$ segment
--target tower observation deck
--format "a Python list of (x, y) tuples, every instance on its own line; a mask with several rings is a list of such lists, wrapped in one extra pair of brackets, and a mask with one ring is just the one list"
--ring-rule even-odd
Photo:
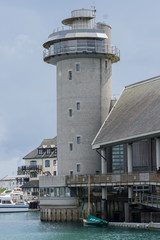
[(111, 27), (103, 23), (95, 23), (95, 10), (90, 10), (83, 9), (79, 10), (75, 10), (71, 12), (72, 17), (62, 21), (63, 24), (68, 26), (72, 29), (64, 30), (64, 28), (60, 31), (55, 32), (48, 36), (48, 40), (43, 45), (45, 49), (43, 55), (44, 61), (48, 63), (55, 64), (59, 59), (59, 57), (64, 58), (68, 55), (80, 55), (84, 53), (89, 55), (93, 54), (97, 54), (104, 55), (106, 58), (111, 59), (111, 62), (114, 63), (120, 60), (120, 52), (118, 48), (114, 46), (111, 46)]
[(45, 49), (43, 55), (44, 61), (50, 64), (56, 65), (57, 75), (57, 139), (58, 161), (58, 175), (91, 174), (95, 174), (100, 171), (100, 162), (99, 155), (92, 149), (91, 144), (101, 126), (108, 114), (111, 106), (112, 88), (112, 63), (117, 63), (120, 59), (120, 54), (119, 50), (111, 45), (111, 26), (104, 24), (95, 22), (95, 10), (81, 9), (79, 10), (71, 11), (71, 17), (63, 20), (62, 23), (69, 28), (56, 31), (49, 35), (48, 39), (43, 45)]

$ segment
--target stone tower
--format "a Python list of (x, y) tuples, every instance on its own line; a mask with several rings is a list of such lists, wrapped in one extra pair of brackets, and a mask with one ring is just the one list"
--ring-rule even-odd
[(59, 30), (49, 35), (48, 39), (44, 44), (44, 61), (50, 64), (56, 65), (57, 71), (57, 138), (58, 160), (58, 175), (87, 174), (97, 174), (100, 170), (100, 161), (99, 156), (96, 152), (92, 150), (91, 144), (101, 126), (110, 110), (111, 99), (112, 91), (111, 87), (112, 83), (112, 64), (120, 60), (119, 52), (117, 48), (111, 46), (111, 27), (102, 23), (95, 23), (95, 10), (80, 9), (71, 12), (71, 18), (65, 19), (61, 22), (69, 28), (66, 30)]

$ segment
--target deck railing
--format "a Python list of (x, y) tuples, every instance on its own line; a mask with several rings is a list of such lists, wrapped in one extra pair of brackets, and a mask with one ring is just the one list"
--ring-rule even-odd
[(43, 52), (43, 57), (44, 59), (48, 57), (53, 57), (57, 55), (67, 54), (82, 53), (89, 53), (109, 54), (117, 58), (113, 61), (119, 61), (120, 57), (120, 50), (115, 46), (102, 45), (100, 46), (90, 46), (84, 45), (78, 46), (77, 44), (70, 46), (60, 46), (55, 48), (53, 44), (49, 49), (45, 49)]
[[(146, 185), (144, 184), (159, 185), (160, 187), (160, 173), (154, 172), (144, 172), (142, 173), (132, 173), (116, 174), (96, 175), (91, 175), (90, 178), (91, 185), (109, 186), (124, 185)], [(79, 185), (84, 186), (88, 184), (88, 176), (86, 175), (76, 175), (72, 176), (66, 176), (66, 182), (68, 186), (73, 185)]]

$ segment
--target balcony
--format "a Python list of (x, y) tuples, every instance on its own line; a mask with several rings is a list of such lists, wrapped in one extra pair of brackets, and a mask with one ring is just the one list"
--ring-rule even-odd
[(120, 51), (117, 47), (113, 46), (110, 46), (106, 44), (106, 40), (101, 40), (97, 39), (89, 40), (86, 39), (82, 40), (74, 40), (62, 41), (54, 43), (47, 49), (44, 50), (43, 55), (44, 61), (48, 62), (48, 61), (50, 58), (51, 57), (61, 56), (67, 54), (84, 54), (82, 53), (89, 54), (104, 54), (109, 59), (111, 59), (112, 63), (118, 62), (120, 59)]
[(26, 173), (32, 171), (42, 171), (42, 165), (29, 166), (23, 165), (25, 166), (18, 167), (18, 175)]

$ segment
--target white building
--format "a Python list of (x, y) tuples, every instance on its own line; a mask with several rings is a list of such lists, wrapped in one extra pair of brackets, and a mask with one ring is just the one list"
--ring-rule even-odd
[(24, 175), (20, 175), (16, 176), (5, 176), (4, 178), (0, 179), (0, 188), (6, 188), (8, 190), (12, 190), (17, 187), (21, 187), (24, 183), (26, 180), (26, 176)]

